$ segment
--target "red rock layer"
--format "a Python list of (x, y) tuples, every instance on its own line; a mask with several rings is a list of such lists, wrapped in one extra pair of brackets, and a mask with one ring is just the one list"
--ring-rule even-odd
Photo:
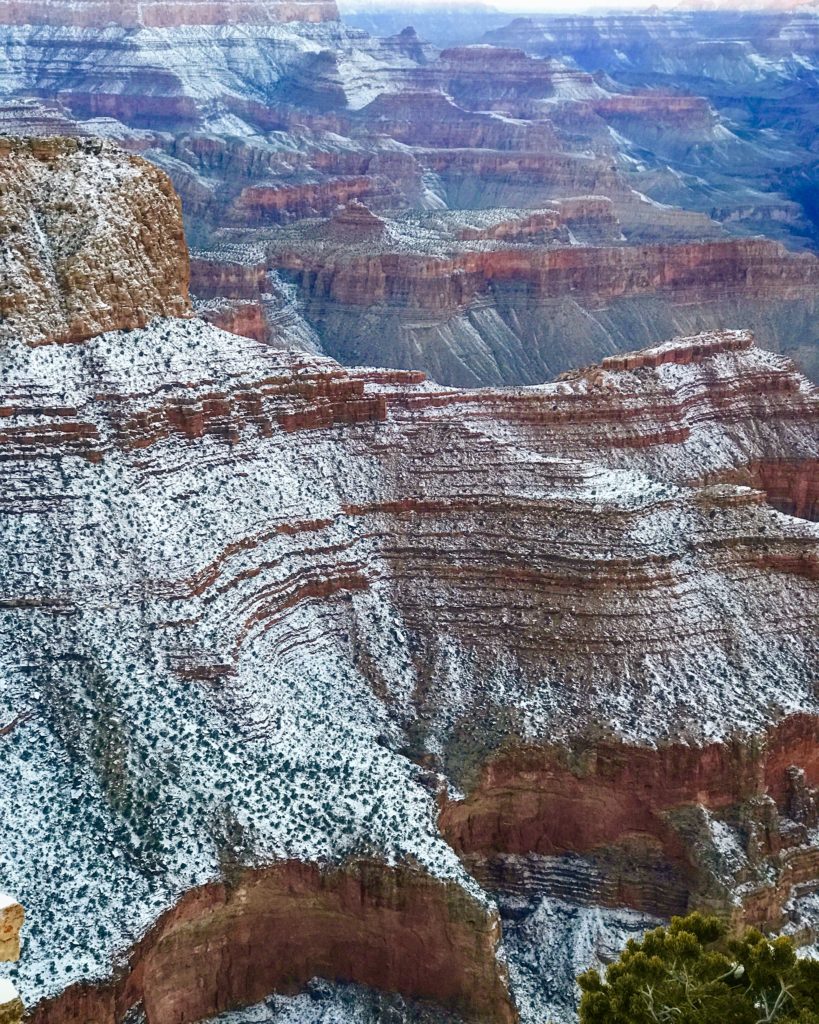
[[(647, 748), (609, 741), (580, 743), (575, 747), (511, 747), (495, 756), (485, 767), (477, 785), (465, 800), (443, 803), (439, 826), (458, 852), (486, 884), (492, 885), (491, 873), (502, 869), (503, 859), (492, 865), (498, 854), (536, 854), (554, 856), (570, 853), (617, 861), (625, 855), (637, 860), (660, 855), (686, 889), (695, 906), (707, 869), (696, 847), (686, 841), (686, 829), (680, 825), (680, 811), (700, 807), (725, 814), (771, 797), (782, 815), (792, 815), (793, 771), (799, 768), (807, 788), (819, 786), (819, 718), (793, 715), (763, 737), (722, 742), (700, 747), (676, 744)], [(784, 853), (776, 884), (752, 887), (740, 917), (753, 923), (770, 927), (781, 926), (784, 906), (795, 884), (815, 876), (819, 853), (815, 847), (807, 846)], [(633, 871), (624, 871), (607, 895), (613, 904), (630, 905), (649, 912), (664, 912), (658, 893), (634, 883)], [(762, 835), (760, 855), (779, 856), (790, 842), (777, 831), (774, 813), (772, 827)]]
[(245, 224), (256, 224), (260, 221), (271, 221), (276, 222), (330, 214), (337, 206), (356, 200), (379, 201), (387, 194), (397, 199), (395, 189), (383, 180), (366, 175), (348, 178), (333, 178), (317, 183), (298, 185), (283, 184), (274, 186), (258, 185), (244, 189), (233, 205), (231, 217), (235, 222)]
[(256, 301), (223, 299), (217, 302), (205, 305), (197, 309), (198, 315), (206, 322), (228, 332), (260, 342), (267, 341), (270, 332), (261, 302)]
[[(459, 182), (465, 182), (474, 189), (487, 188), (497, 182), (518, 188), (535, 185), (540, 199), (587, 194), (601, 194), (614, 197), (623, 195), (625, 190), (618, 178), (612, 162), (600, 158), (592, 159), (563, 152), (510, 152), (482, 149), (431, 149), (418, 152), (423, 165), (441, 176), (448, 185)], [(479, 208), (482, 204), (478, 202), (474, 204)]]
[(460, 888), (406, 868), (389, 868), (379, 863), (358, 862), (341, 869), (321, 869), (315, 865), (294, 861), (244, 873), (229, 886), (214, 883), (188, 892), (172, 910), (165, 914), (130, 954), (127, 968), (108, 984), (73, 986), (60, 996), (37, 1007), (30, 1017), (33, 1024), (119, 1024), (133, 1007), (142, 1006), (148, 1024), (190, 1024), (232, 1008), (254, 1004), (272, 992), (296, 993), (314, 976), (368, 985), (434, 1001), (482, 1024), (512, 1024), (518, 1018), (508, 994), (505, 970), (496, 953), (501, 930), (495, 916)]
[(740, 469), (721, 474), (717, 477), (721, 482), (732, 483), (753, 487), (765, 492), (771, 505), (785, 513), (812, 521), (819, 521), (819, 459), (806, 458), (801, 460), (778, 459), (774, 460), (755, 460)]
[[(661, 126), (666, 129), (675, 129), (689, 132), (694, 128), (700, 130), (712, 128), (716, 121), (716, 117), (708, 101), (702, 97), (670, 94), (653, 91), (637, 94), (618, 94), (587, 102), (588, 109), (609, 121), (629, 120), (633, 118), (650, 126)], [(584, 104), (580, 103), (578, 113), (582, 113)]]
[(232, 261), (228, 257), (218, 262), (208, 257), (194, 255), (191, 260), (191, 289), (199, 299), (217, 298), (223, 296), (229, 299), (247, 300), (257, 298), (264, 290), (267, 270), (264, 261), (256, 263)]
[(799, 716), (778, 727), (758, 746), (740, 740), (702, 747), (675, 745), (647, 748), (605, 742), (572, 751), (547, 747), (514, 749), (500, 754), (487, 765), (475, 790), (465, 800), (445, 804), (439, 822), (455, 848), (465, 853), (498, 851), (546, 853), (587, 852), (632, 832), (644, 832), (665, 840), (669, 831), (663, 814), (683, 804), (699, 804), (710, 809), (722, 809), (760, 795), (771, 795), (784, 805), (788, 790), (787, 768), (795, 763), (804, 769), (810, 785), (819, 785), (819, 720)]
[(302, 271), (305, 289), (311, 296), (343, 305), (369, 305), (389, 302), (432, 311), (456, 310), (494, 289), (515, 289), (540, 300), (574, 294), (585, 303), (602, 304), (615, 298), (653, 294), (666, 296), (673, 302), (721, 300), (738, 297), (787, 299), (812, 296), (819, 282), (819, 260), (811, 256), (794, 257), (776, 242), (744, 239), (716, 242), (630, 247), (496, 250), (485, 252), (466, 252), (447, 258), (387, 253), (371, 257), (337, 256), (335, 261), (318, 261), (297, 252), (282, 252), (279, 263), (287, 270)]

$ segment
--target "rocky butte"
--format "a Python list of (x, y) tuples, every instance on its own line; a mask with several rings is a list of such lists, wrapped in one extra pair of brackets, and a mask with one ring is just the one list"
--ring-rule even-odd
[[(345, 368), (328, 358), (227, 333), (188, 314), (186, 250), (169, 181), (149, 163), (106, 144), (6, 142), (2, 207), (16, 299), (2, 322), (0, 645), (1, 871), (29, 912), (25, 955), (14, 976), (37, 1024), (190, 1023), (262, 1001), (294, 1016), (334, 1004), (351, 1020), (376, 1020), (386, 1005), (402, 1019), (495, 1022), (573, 1021), (575, 972), (614, 955), (630, 933), (691, 906), (817, 942), (819, 861), (817, 392), (786, 358), (757, 348), (748, 331), (713, 331), (654, 344), (531, 387), (467, 390), (442, 386), (414, 371)], [(493, 236), (564, 230), (560, 206), (533, 220), (490, 222)], [(368, 238), (384, 226), (355, 206), (336, 228)], [(85, 201), (95, 182), (93, 230), (59, 207)], [(542, 266), (532, 287), (552, 287)]]

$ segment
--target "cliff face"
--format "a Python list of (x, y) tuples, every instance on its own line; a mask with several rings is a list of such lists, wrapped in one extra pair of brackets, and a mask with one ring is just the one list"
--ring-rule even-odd
[(3, 286), (0, 296), (0, 342), (23, 339), (29, 344), (79, 341), (105, 330), (141, 327), (157, 316), (184, 316), (188, 311), (188, 266), (184, 245), (180, 204), (166, 176), (143, 162), (95, 142), (53, 138), (16, 144), (0, 138), (0, 229), (4, 235)]
[[(650, 749), (600, 742), (567, 752), (566, 748), (523, 748), (505, 751), (490, 762), (468, 799), (445, 805), (439, 824), (485, 886), (502, 892), (531, 895), (549, 884), (549, 866), (563, 862), (563, 886), (574, 875), (574, 896), (593, 902), (625, 905), (665, 916), (707, 906), (739, 923), (767, 929), (782, 928), (788, 921), (786, 905), (814, 873), (819, 855), (813, 836), (818, 768), (816, 761), (817, 718), (795, 717), (751, 743), (737, 740), (695, 748), (677, 744)], [(568, 863), (567, 855), (579, 855), (586, 860), (587, 873)], [(726, 857), (725, 836), (735, 849)]]
[[(482, 226), (462, 225), (439, 214), (437, 238), (410, 219), (383, 223), (381, 233), (366, 242), (334, 231), (281, 233), (269, 248), (267, 262), (297, 284), (307, 321), (316, 329), (325, 350), (345, 362), (373, 362), (385, 354), (384, 325), (389, 325), (389, 362), (406, 369), (418, 363), (444, 382), (465, 385), (516, 380), (535, 384), (581, 361), (600, 359), (640, 336), (648, 343), (659, 326), (670, 333), (747, 320), (759, 322), (766, 346), (781, 349), (797, 322), (808, 335), (815, 315), (819, 262), (814, 256), (790, 254), (778, 243), (758, 239), (643, 246), (611, 244), (620, 232), (610, 205), (592, 197), (559, 203), (533, 220), (486, 215)], [(569, 237), (594, 239), (595, 245), (569, 245)]]
[(509, 1024), (518, 1018), (509, 996), (504, 964), (496, 958), (500, 929), (496, 915), (457, 886), (444, 884), (407, 868), (388, 868), (385, 864), (360, 862), (334, 872), (295, 860), (259, 870), (245, 872), (232, 880), (230, 887), (214, 883), (190, 892), (158, 922), (131, 953), (128, 968), (111, 986), (77, 985), (37, 1009), (32, 1018), (38, 1024), (79, 1024), (90, 1017), (101, 1024), (117, 1024), (135, 1007), (141, 1008), (150, 1022), (194, 1022), (259, 1001), (272, 992), (298, 992), (312, 977), (321, 976), (429, 999), (463, 1015), (464, 1019)]
[(449, 259), (405, 257), (391, 253), (360, 260), (352, 256), (338, 266), (329, 259), (303, 268), (298, 254), (284, 254), (277, 262), (285, 271), (301, 270), (308, 278), (309, 297), (345, 306), (395, 301), (411, 309), (455, 312), (487, 292), (512, 288), (537, 298), (557, 298), (568, 293), (579, 293), (590, 306), (603, 306), (616, 297), (667, 292), (673, 302), (685, 303), (746, 295), (762, 298), (806, 299), (814, 292), (819, 276), (819, 260), (806, 256), (794, 260), (780, 245), (762, 240), (751, 240), (659, 247), (535, 249), (464, 253)]

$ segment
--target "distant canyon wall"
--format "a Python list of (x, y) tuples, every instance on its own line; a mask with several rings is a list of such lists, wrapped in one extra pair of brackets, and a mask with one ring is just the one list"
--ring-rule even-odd
[(298, 21), (313, 22), (338, 20), (338, 10), (334, 0), (222, 0), (98, 0), (0, 0), (0, 25), (57, 25), (88, 29), (116, 26), (128, 29), (149, 28), (171, 28), (183, 26), (212, 26), (236, 24), (261, 25)]

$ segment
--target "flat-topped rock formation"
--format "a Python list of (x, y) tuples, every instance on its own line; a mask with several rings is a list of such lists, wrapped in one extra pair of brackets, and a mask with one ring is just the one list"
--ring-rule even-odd
[(166, 175), (145, 163), (95, 140), (32, 137), (19, 143), (0, 137), (0, 229), (5, 237), (1, 268), (3, 286), (0, 295), (0, 343), (22, 340), (31, 345), (54, 341), (80, 341), (102, 331), (144, 326), (155, 316), (182, 316), (188, 312), (188, 267), (179, 202)]

